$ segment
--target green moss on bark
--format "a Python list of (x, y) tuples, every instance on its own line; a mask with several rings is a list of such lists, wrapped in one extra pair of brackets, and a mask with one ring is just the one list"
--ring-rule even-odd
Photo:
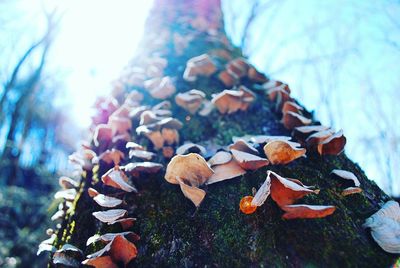
[[(312, 267), (316, 266), (343, 267), (389, 267), (395, 260), (395, 256), (384, 252), (361, 226), (365, 219), (379, 209), (380, 205), (389, 199), (374, 183), (368, 180), (361, 169), (344, 155), (321, 157), (308, 151), (307, 158), (302, 158), (284, 166), (268, 166), (234, 179), (203, 187), (207, 194), (201, 206), (196, 210), (191, 202), (184, 197), (179, 187), (168, 183), (163, 179), (163, 173), (133, 179), (133, 183), (139, 188), (139, 194), (126, 194), (126, 208), (131, 216), (139, 218), (133, 229), (142, 237), (137, 244), (139, 254), (131, 266), (150, 267), (214, 266), (227, 267), (252, 266), (263, 267)], [(290, 135), (280, 122), (280, 115), (275, 113), (274, 107), (263, 94), (258, 94), (258, 99), (249, 111), (236, 113), (231, 115), (220, 115), (216, 110), (207, 117), (194, 116), (173, 104), (173, 115), (185, 123), (180, 133), (183, 141), (190, 141), (209, 146), (227, 146), (233, 137), (249, 134)], [(297, 202), (308, 204), (335, 205), (337, 209), (334, 214), (322, 219), (294, 220), (281, 220), (282, 212), (270, 198), (254, 214), (246, 215), (239, 211), (239, 201), (243, 196), (252, 194), (252, 187), (259, 188), (264, 181), (268, 168), (283, 176), (299, 179), (305, 184), (314, 185), (321, 190), (320, 195), (310, 195)], [(97, 178), (108, 169), (102, 167), (93, 173), (89, 173), (81, 185), (81, 194), (74, 207), (73, 212), (69, 213), (58, 233), (58, 247), (67, 242), (76, 245), (89, 254), (102, 246), (98, 244), (85, 247), (86, 239), (96, 233), (115, 232), (120, 231), (112, 226), (102, 225), (92, 217), (91, 212), (102, 209), (90, 199), (85, 191), (92, 186), (101, 187)], [(169, 61), (166, 74), (176, 77), (177, 91), (182, 92), (195, 88), (205, 91), (209, 100), (213, 94), (225, 89), (215, 75), (209, 78), (201, 78), (194, 85), (183, 81), (182, 75), (187, 59), (222, 45), (218, 43), (207, 41), (207, 37), (200, 34), (190, 44), (182, 56), (176, 56), (170, 46), (162, 53)], [(345, 169), (354, 173), (360, 180), (364, 193), (344, 197), (340, 196), (341, 188), (337, 181), (328, 175), (334, 169)], [(240, 56), (240, 50), (234, 48), (231, 52), (234, 57)], [(183, 31), (178, 23), (170, 28)], [(247, 86), (255, 91), (254, 85), (244, 81)], [(102, 192), (108, 193), (110, 189), (102, 187)], [(155, 104), (154, 100), (145, 100), (149, 104)], [(220, 60), (219, 65), (223, 66), (224, 62)]]

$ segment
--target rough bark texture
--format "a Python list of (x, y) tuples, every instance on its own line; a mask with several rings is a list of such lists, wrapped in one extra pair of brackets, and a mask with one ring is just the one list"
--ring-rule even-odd
[[(139, 254), (131, 266), (150, 267), (167, 266), (171, 267), (214, 266), (224, 267), (255, 266), (301, 267), (308, 266), (351, 267), (388, 267), (395, 262), (396, 256), (384, 252), (373, 240), (368, 231), (361, 227), (365, 219), (378, 210), (390, 198), (367, 178), (359, 166), (343, 155), (322, 157), (307, 151), (307, 158), (301, 158), (287, 165), (268, 166), (235, 179), (203, 187), (208, 194), (198, 210), (185, 198), (177, 185), (170, 184), (163, 179), (165, 170), (155, 175), (132, 180), (140, 193), (126, 195), (127, 208), (130, 216), (138, 218), (133, 230), (142, 237), (137, 244)], [(201, 78), (194, 83), (185, 82), (182, 77), (186, 62), (190, 58), (217, 48), (227, 49), (233, 58), (241, 56), (241, 51), (224, 42), (225, 34), (221, 26), (218, 38), (192, 28), (185, 21), (207, 11), (220, 16), (219, 1), (157, 1), (147, 23), (145, 36), (138, 57), (132, 61), (139, 67), (144, 56), (158, 55), (168, 59), (168, 65), (165, 74), (176, 78), (177, 93), (195, 88), (205, 91), (209, 100), (212, 93), (221, 92), (225, 88), (215, 75), (209, 78)], [(189, 141), (205, 145), (229, 145), (232, 137), (248, 134), (291, 135), (280, 123), (281, 115), (276, 113), (273, 105), (263, 94), (258, 93), (257, 100), (247, 112), (238, 112), (231, 115), (222, 115), (215, 111), (207, 117), (193, 116), (177, 106), (171, 96), (173, 116), (185, 123), (181, 131), (181, 142)], [(301, 203), (310, 204), (335, 205), (337, 209), (334, 214), (323, 219), (281, 220), (282, 210), (270, 199), (253, 214), (247, 216), (239, 211), (239, 201), (244, 196), (252, 194), (252, 187), (258, 188), (264, 182), (267, 170), (272, 170), (283, 176), (299, 179), (307, 185), (315, 185), (321, 190), (320, 194), (304, 197)], [(57, 249), (65, 243), (73, 244), (88, 254), (101, 248), (99, 244), (85, 247), (86, 239), (96, 233), (119, 231), (96, 221), (91, 213), (102, 209), (87, 196), (87, 187), (94, 187), (106, 191), (98, 179), (109, 168), (96, 166), (93, 171), (83, 174), (80, 191), (58, 232)], [(342, 197), (336, 182), (329, 175), (332, 169), (345, 169), (354, 173), (360, 180), (364, 193)], [(194, 38), (181, 55), (177, 55), (173, 41), (174, 32), (183, 35), (194, 34)], [(159, 48), (155, 44), (156, 36), (162, 32), (167, 33), (167, 42)], [(158, 103), (140, 88), (134, 88), (147, 94), (143, 102), (150, 105)], [(159, 161), (166, 167), (168, 162), (160, 152), (155, 162)], [(241, 82), (256, 92), (254, 84), (249, 81)], [(147, 138), (136, 138), (137, 143), (148, 144)], [(208, 18), (222, 26), (222, 18)], [(215, 57), (221, 69), (226, 62)]]

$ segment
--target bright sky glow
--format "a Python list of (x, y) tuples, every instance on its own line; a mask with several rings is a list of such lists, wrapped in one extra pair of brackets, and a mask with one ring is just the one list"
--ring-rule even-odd
[(60, 69), (65, 76), (62, 80), (65, 84), (67, 102), (71, 103), (71, 116), (80, 127), (87, 128), (90, 124), (91, 107), (96, 96), (105, 95), (110, 92), (110, 83), (113, 79), (118, 78), (119, 73), (134, 54), (137, 46), (142, 36), (145, 20), (153, 1), (145, 0), (138, 0), (98, 1), (94, 0), (76, 1), (66, 1), (60, 1), (60, 8), (65, 11), (51, 56), (52, 64), (55, 68)]

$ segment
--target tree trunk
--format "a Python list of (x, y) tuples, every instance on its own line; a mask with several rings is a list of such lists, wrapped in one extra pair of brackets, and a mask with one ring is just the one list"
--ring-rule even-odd
[[(307, 151), (307, 158), (298, 159), (287, 165), (269, 165), (234, 179), (202, 187), (208, 193), (198, 209), (182, 194), (179, 186), (168, 183), (163, 177), (168, 162), (158, 150), (157, 160), (165, 165), (159, 174), (130, 179), (139, 190), (139, 194), (127, 194), (125, 198), (129, 215), (138, 219), (132, 229), (142, 237), (136, 244), (139, 253), (132, 265), (142, 267), (220, 266), (225, 267), (252, 266), (283, 266), (292, 267), (315, 266), (344, 267), (354, 266), (373, 267), (387, 267), (394, 263), (395, 256), (385, 252), (373, 241), (368, 230), (361, 228), (365, 220), (390, 198), (367, 178), (359, 166), (342, 154), (338, 156), (321, 156)], [(164, 74), (175, 78), (177, 92), (185, 92), (194, 88), (204, 91), (208, 98), (226, 88), (215, 75), (208, 78), (200, 77), (194, 82), (186, 82), (182, 77), (188, 59), (206, 53), (212, 55), (221, 71), (227, 61), (216, 56), (217, 48), (227, 51), (232, 58), (241, 57), (241, 51), (229, 43), (224, 32), (219, 0), (193, 0), (189, 1), (169, 0), (157, 0), (148, 20), (144, 38), (137, 56), (132, 65), (141, 66), (145, 58), (152, 56), (161, 56), (169, 61)], [(264, 94), (257, 93), (257, 99), (248, 111), (222, 115), (216, 110), (206, 117), (190, 114), (175, 104), (174, 96), (170, 97), (172, 115), (183, 123), (183, 127), (179, 132), (181, 145), (185, 141), (206, 145), (213, 144), (223, 146), (230, 144), (233, 136), (243, 136), (247, 134), (282, 135), (290, 136), (290, 131), (286, 130), (280, 121), (282, 114), (276, 113), (274, 104), (269, 101)], [(269, 198), (254, 214), (246, 215), (239, 211), (239, 203), (242, 197), (252, 194), (252, 187), (258, 189), (265, 180), (267, 170), (271, 170), (285, 177), (296, 178), (308, 185), (316, 185), (321, 191), (319, 195), (303, 197), (303, 204), (335, 205), (337, 209), (333, 215), (320, 219), (283, 220), (281, 209)], [(101, 209), (87, 194), (87, 189), (91, 186), (106, 194), (107, 190), (98, 179), (110, 168), (101, 164), (83, 175), (79, 193), (72, 208), (67, 214), (58, 233), (55, 244), (58, 249), (65, 243), (73, 244), (89, 254), (101, 248), (97, 246), (86, 246), (86, 241), (92, 234), (122, 231), (100, 223), (90, 214)], [(359, 179), (364, 192), (345, 197), (341, 196), (335, 180), (331, 179), (330, 172), (334, 169), (343, 169), (353, 172)], [(181, 54), (174, 41), (174, 34), (183, 37), (193, 34), (193, 38)], [(152, 105), (157, 103), (144, 89), (125, 86), (126, 91), (134, 89), (147, 94), (142, 103)], [(203, 32), (200, 25), (194, 28), (188, 24), (197, 18), (204, 18), (207, 26)], [(147, 142), (146, 138), (135, 136), (135, 122), (131, 132), (134, 142), (141, 143)], [(245, 78), (241, 83), (256, 92), (257, 85)], [(165, 37), (165, 44), (159, 46), (157, 41)]]

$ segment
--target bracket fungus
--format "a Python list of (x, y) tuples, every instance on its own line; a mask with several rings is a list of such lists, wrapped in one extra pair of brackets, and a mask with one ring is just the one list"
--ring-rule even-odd
[(98, 125), (97, 125), (94, 131), (93, 138), (94, 144), (97, 148), (101, 144), (111, 142), (114, 135), (113, 130), (109, 125), (104, 124), (100, 124)]
[(154, 174), (158, 172), (162, 169), (163, 165), (159, 163), (144, 161), (146, 162), (141, 162), (129, 163), (126, 165), (121, 167), (121, 169), (135, 177), (138, 177), (142, 174), (140, 173)]
[(239, 92), (242, 92), (242, 99), (241, 97), (242, 104), (240, 108), (240, 110), (245, 111), (247, 110), (250, 105), (250, 104), (254, 102), (256, 98), (256, 94), (246, 87), (242, 85), (238, 87)]
[(131, 231), (125, 231), (127, 232), (111, 233), (106, 233), (102, 235), (95, 235), (89, 238), (86, 243), (88, 245), (95, 242), (100, 241), (106, 243), (107, 243), (113, 240), (116, 236), (121, 235), (125, 237), (128, 240), (132, 242), (135, 242), (140, 240), (140, 237), (135, 233)]
[(358, 193), (361, 193), (363, 190), (359, 187), (348, 187), (344, 189), (341, 193), (342, 196), (346, 196)]
[(96, 196), (100, 194), (96, 189), (89, 187), (87, 191), (89, 196), (90, 197), (94, 198)]
[(186, 198), (190, 199), (196, 207), (199, 207), (201, 203), (205, 197), (206, 193), (205, 191), (199, 188), (192, 186), (188, 185), (184, 182), (178, 176), (176, 179), (178, 182), (180, 186), (180, 188)]
[(258, 71), (255, 67), (251, 66), (248, 70), (248, 74), (247, 75), (250, 80), (256, 83), (260, 83), (260, 84), (264, 83), (268, 81), (268, 78), (262, 73)]
[(333, 206), (313, 205), (297, 204), (299, 205), (288, 205), (281, 207), (285, 212), (282, 217), (284, 219), (301, 219), (318, 218), (322, 218), (330, 215), (333, 214), (337, 207)]
[(131, 149), (129, 152), (129, 158), (138, 158), (144, 160), (151, 160), (155, 155), (154, 153), (143, 150), (135, 149)]
[(266, 159), (253, 154), (233, 149), (231, 149), (232, 154), (234, 159), (236, 160), (240, 167), (246, 170), (256, 170), (260, 168), (269, 164), (269, 161)]
[(326, 139), (333, 135), (334, 133), (334, 131), (330, 129), (324, 129), (326, 130), (319, 131), (312, 134), (307, 138), (306, 138), (305, 142), (307, 146), (307, 147), (316, 149), (315, 148)]
[(113, 225), (118, 224), (120, 229), (125, 230), (127, 230), (131, 228), (136, 220), (136, 218), (122, 218), (106, 223), (109, 225)]
[(257, 150), (250, 144), (243, 139), (241, 138), (237, 138), (239, 139), (235, 139), (234, 143), (228, 146), (229, 150), (236, 150), (245, 152), (251, 154), (257, 155), (259, 154)]
[(264, 152), (271, 164), (287, 164), (300, 157), (305, 155), (306, 149), (296, 147), (300, 144), (282, 140), (275, 140), (267, 143), (263, 148)]
[(49, 239), (44, 240), (39, 244), (37, 253), (35, 254), (39, 255), (43, 252), (55, 252), (56, 250), (55, 246), (53, 246), (54, 241), (56, 240), (57, 236), (56, 234), (52, 234)]
[(127, 210), (123, 209), (109, 209), (111, 210), (93, 212), (92, 215), (102, 222), (107, 223), (112, 222), (126, 216), (127, 212)]
[(319, 191), (309, 189), (302, 186), (292, 181), (282, 177), (279, 175), (271, 171), (267, 171), (267, 179), (270, 178), (271, 182), (271, 196), (274, 201), (278, 204), (278, 206), (282, 208), (284, 206), (293, 204), (296, 200), (301, 198), (309, 194), (313, 193), (317, 193)]
[(186, 155), (177, 155), (172, 158), (167, 167), (165, 178), (169, 183), (175, 184), (179, 184), (182, 192), (189, 199), (193, 202), (196, 207), (198, 207), (204, 198), (206, 194), (204, 190), (197, 188), (206, 182), (211, 176), (214, 172), (208, 165), (204, 158), (200, 155), (195, 153), (190, 153)]
[(360, 182), (358, 179), (352, 172), (344, 170), (336, 169), (335, 169), (331, 171), (331, 175), (339, 179), (349, 182), (350, 183), (344, 183), (348, 185), (346, 186), (351, 186), (358, 187), (360, 186)]
[(179, 134), (177, 130), (176, 129), (168, 128), (162, 128), (161, 131), (161, 135), (164, 141), (167, 145), (170, 145), (179, 143)]
[(378, 244), (381, 248), (387, 252), (395, 254), (400, 254), (400, 210), (399, 203), (392, 200), (385, 203), (380, 210), (367, 219), (363, 225), (364, 228), (370, 228), (372, 237)]
[(183, 76), (184, 80), (192, 82), (197, 80), (197, 77), (201, 75), (201, 76), (205, 76), (207, 77), (213, 74), (217, 71), (217, 67), (208, 54), (202, 54), (202, 55), (194, 57), (188, 60)]
[(88, 255), (86, 260), (82, 262), (82, 264), (95, 266), (96, 267), (121, 267), (117, 264), (122, 263), (127, 267), (128, 263), (134, 259), (137, 255), (137, 250), (136, 246), (122, 235), (117, 235), (102, 249), (92, 254)]
[(119, 150), (115, 149), (111, 149), (113, 150), (107, 150), (101, 154), (97, 157), (92, 160), (92, 162), (96, 163), (99, 160), (101, 160), (108, 164), (111, 164), (118, 165), (120, 162), (124, 157), (124, 153)]
[(295, 113), (300, 113), (304, 110), (303, 107), (302, 107), (296, 103), (292, 101), (285, 101), (282, 108), (282, 114), (286, 113), (287, 112), (291, 111)]
[(77, 194), (77, 192), (75, 188), (70, 188), (72, 189), (66, 189), (57, 191), (54, 195), (54, 198), (57, 199), (64, 199), (68, 201), (73, 201), (75, 198)]
[(239, 78), (235, 73), (228, 69), (229, 70), (223, 70), (223, 71), (219, 73), (218, 77), (221, 82), (227, 87), (231, 87), (235, 85), (239, 82)]
[(253, 135), (255, 136), (251, 136), (249, 140), (250, 142), (260, 144), (265, 144), (269, 142), (277, 140), (285, 141), (289, 141), (293, 138), (289, 136), (278, 136), (260, 135)]
[(147, 81), (145, 81), (146, 88), (149, 92), (152, 97), (158, 99), (165, 99), (171, 96), (175, 93), (176, 89), (174, 84), (173, 84), (172, 80), (169, 76), (165, 76), (165, 77), (149, 82), (146, 84)]
[(111, 208), (116, 207), (122, 204), (123, 201), (120, 199), (102, 194), (97, 194), (97, 195), (93, 197), (93, 200), (99, 205), (103, 207)]
[(328, 127), (321, 125), (307, 125), (309, 126), (305, 126), (295, 127), (292, 132), (292, 136), (296, 139), (302, 142), (303, 142), (311, 135), (317, 132), (323, 131), (328, 129)]
[(52, 264), (53, 264), (57, 267), (79, 267), (79, 263), (83, 258), (83, 251), (78, 248), (70, 244), (64, 244), (61, 248), (54, 252), (54, 253), (52, 257)]
[(346, 139), (344, 135), (342, 130), (339, 130), (339, 131), (329, 137), (318, 144), (317, 149), (318, 153), (321, 155), (338, 155), (344, 151), (344, 148), (346, 144)]
[(214, 155), (207, 161), (210, 166), (211, 167), (216, 165), (220, 165), (225, 164), (231, 161), (232, 157), (232, 154), (228, 152), (224, 151), (219, 151)]
[(290, 111), (287, 112), (283, 114), (282, 122), (285, 128), (291, 130), (295, 128), (296, 127), (302, 126), (309, 125), (312, 123), (312, 120), (305, 117), (297, 113)]
[(279, 86), (267, 88), (267, 86), (263, 86), (267, 91), (267, 95), (269, 100), (275, 103), (275, 107), (276, 111), (281, 111), (281, 109), (283, 105), (286, 101), (289, 101), (293, 99), (290, 97), (290, 91), (289, 87), (285, 84), (280, 84)]
[(122, 134), (130, 131), (132, 127), (132, 123), (129, 117), (123, 117), (111, 115), (109, 118), (108, 123), (107, 123), (111, 128), (113, 132), (114, 136), (116, 134)]
[(88, 266), (92, 266), (96, 268), (101, 268), (105, 267), (110, 268), (118, 268), (119, 266), (113, 262), (112, 258), (109, 256), (99, 256), (101, 257), (96, 257), (89, 259), (84, 260), (82, 263), (84, 265)]
[(190, 143), (186, 143), (180, 146), (176, 149), (176, 154), (179, 155), (183, 155), (191, 153), (195, 153), (199, 154), (203, 156), (206, 155), (207, 151), (206, 151), (205, 147), (202, 146), (197, 144), (192, 143), (188, 142)]
[(164, 143), (171, 145), (179, 142), (179, 134), (177, 130), (181, 128), (183, 124), (178, 120), (174, 118), (170, 117), (164, 118), (158, 118), (152, 111), (148, 111), (141, 114), (140, 126), (136, 128), (137, 134), (146, 136), (152, 143), (156, 149), (161, 149), (164, 145)]
[(177, 155), (172, 158), (168, 165), (166, 170), (165, 179), (170, 183), (175, 184), (179, 184), (177, 177), (193, 186), (199, 186), (203, 184), (212, 176), (214, 172), (208, 165), (204, 158), (200, 155), (195, 153), (190, 153), (186, 155)]
[(244, 86), (240, 86), (238, 90), (225, 90), (220, 93), (213, 95), (212, 102), (222, 114), (230, 114), (239, 111), (239, 110), (246, 111), (251, 103), (255, 100), (255, 94)]
[(72, 154), (68, 156), (68, 160), (72, 163), (76, 164), (78, 166), (82, 169), (88, 171), (90, 171), (91, 170), (93, 166), (92, 161), (96, 156), (96, 153), (93, 151), (88, 149), (84, 149), (84, 150), (72, 153)]
[(61, 176), (59, 179), (59, 184), (63, 189), (67, 189), (78, 188), (80, 183), (71, 178), (65, 176)]
[(121, 189), (127, 192), (137, 192), (136, 188), (128, 183), (128, 178), (122, 170), (121, 170), (118, 166), (111, 169), (106, 173), (101, 178), (104, 184), (115, 188)]
[(141, 145), (134, 142), (127, 142), (126, 147), (127, 149), (140, 150), (144, 150), (144, 147)]
[(193, 89), (191, 90), (183, 93), (179, 93), (175, 96), (175, 100), (176, 104), (192, 114), (195, 114), (200, 108), (203, 103), (203, 101), (206, 97), (204, 92), (203, 92), (199, 90)]
[(248, 143), (242, 139), (238, 139), (233, 143), (235, 144), (230, 145), (229, 148), (233, 156), (233, 157), (239, 165), (240, 167), (246, 170), (256, 170), (260, 168), (269, 164), (269, 162), (267, 159), (260, 157), (258, 151)]
[(230, 161), (222, 164), (217, 164), (213, 166), (214, 174), (207, 180), (206, 184), (211, 184), (238, 177), (245, 174), (246, 172), (247, 171), (240, 167), (236, 160), (232, 158)]
[[(239, 63), (238, 59), (236, 59), (229, 62), (226, 67), (227, 71), (229, 71), (229, 73), (233, 73), (236, 77), (241, 78), (242, 78), (248, 75), (247, 74), (249, 67), (247, 63), (247, 66), (243, 65), (240, 63)], [(240, 61), (243, 62), (245, 61)]]

